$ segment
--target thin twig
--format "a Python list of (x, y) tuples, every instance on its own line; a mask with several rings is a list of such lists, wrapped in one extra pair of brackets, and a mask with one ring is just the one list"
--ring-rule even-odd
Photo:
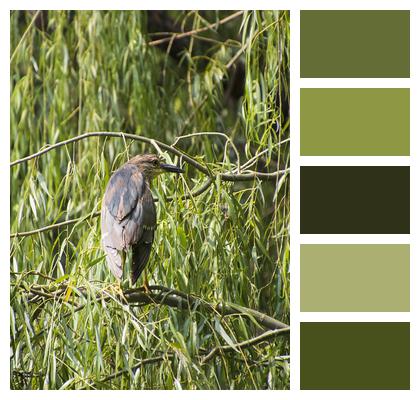
[(248, 47), (250, 42), (250, 38), (249, 38), (244, 45), (241, 46), (241, 47), (235, 54), (231, 59), (226, 65), (226, 68), (227, 70), (231, 68), (235, 63), (241, 55), (247, 48)]
[(183, 123), (182, 127), (180, 130), (180, 134), (182, 135), (185, 131), (185, 130), (188, 126), (197, 113), (202, 107), (204, 105), (208, 98), (208, 97), (207, 93), (200, 102), (188, 116)]
[[(239, 152), (236, 146), (232, 140), (225, 133), (219, 132), (196, 132), (194, 133), (188, 134), (176, 137), (174, 142), (171, 146), (176, 146), (177, 143), (181, 140), (188, 138), (200, 136), (219, 136), (224, 138), (227, 146), (228, 143), (232, 148), (235, 153), (238, 165), (237, 169), (239, 170), (240, 168), (240, 159)], [(226, 150), (226, 145), (225, 148)]]
[[(241, 166), (242, 171), (253, 166), (258, 160), (258, 159), (270, 150), (271, 149), (267, 148), (262, 151), (256, 154), (250, 159), (242, 165)], [(280, 145), (290, 141), (290, 137), (286, 139), (281, 141), (272, 146), (274, 147), (279, 146), (281, 146)], [(234, 173), (239, 172), (237, 168), (233, 171)]]
[(54, 281), (57, 279), (45, 274), (38, 271), (31, 271), (17, 272), (11, 271), (10, 274), (16, 276), (20, 276), (20, 280), (28, 275), (32, 275), (39, 276), (47, 280)]
[(95, 212), (85, 216), (65, 221), (59, 223), (53, 224), (36, 229), (30, 231), (22, 232), (11, 233), (9, 238), (14, 238), (25, 237), (40, 233), (54, 229), (74, 224), (78, 222), (86, 220), (90, 218), (92, 219), (98, 217), (100, 214), (100, 212)]
[(201, 365), (209, 361), (216, 356), (224, 353), (238, 350), (253, 346), (262, 342), (267, 341), (271, 339), (280, 335), (284, 335), (290, 333), (290, 327), (285, 328), (277, 329), (268, 331), (267, 331), (258, 336), (248, 340), (232, 345), (218, 346), (214, 348), (206, 355), (201, 359)]
[(37, 18), (41, 10), (37, 10), (32, 19), (30, 23), (23, 34), (20, 40), (12, 54), (10, 59), (10, 63), (12, 63), (13, 60), (16, 55), (19, 48), (23, 42), (30, 30)]
[(186, 32), (182, 33), (177, 33), (165, 38), (155, 40), (148, 42), (148, 46), (156, 46), (168, 42), (197, 34), (214, 28), (236, 18), (244, 13), (244, 11), (238, 11), (220, 20), (205, 27), (200, 28)]

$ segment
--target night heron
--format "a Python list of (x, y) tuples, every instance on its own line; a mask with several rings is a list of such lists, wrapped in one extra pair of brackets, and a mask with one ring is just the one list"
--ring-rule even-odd
[(162, 163), (158, 156), (152, 154), (136, 155), (115, 172), (109, 180), (102, 203), (101, 217), (102, 245), (105, 251), (107, 263), (114, 276), (120, 280), (123, 275), (125, 253), (132, 248), (131, 283), (135, 283), (147, 264), (150, 254), (156, 227), (156, 211), (150, 187), (152, 179), (163, 172), (183, 173), (182, 169), (176, 166)]

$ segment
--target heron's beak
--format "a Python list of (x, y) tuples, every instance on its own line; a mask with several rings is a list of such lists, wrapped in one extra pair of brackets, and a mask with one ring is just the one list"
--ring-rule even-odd
[(180, 173), (184, 173), (184, 171), (183, 169), (178, 167), (174, 165), (168, 164), (160, 164), (161, 169), (165, 171), (166, 172)]

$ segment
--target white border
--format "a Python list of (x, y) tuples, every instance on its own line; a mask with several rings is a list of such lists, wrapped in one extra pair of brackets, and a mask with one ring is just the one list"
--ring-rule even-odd
[[(0, 376), (0, 382), (1, 388), (7, 388), (9, 385), (9, 368), (8, 351), (10, 338), (9, 321), (9, 292), (10, 288), (9, 281), (9, 254), (10, 248), (9, 244), (10, 220), (10, 191), (9, 187), (10, 177), (9, 157), (10, 141), (10, 134), (9, 132), (10, 120), (9, 68), (9, 56), (10, 52), (9, 35), (9, 16), (2, 12), (0, 23), (1, 56), (0, 67), (0, 87), (4, 92), (0, 98), (1, 103), (0, 110), (1, 114), (0, 119), (2, 125), (1, 134), (2, 140), (0, 148), (0, 165), (1, 169), (0, 178), (0, 188), (7, 188), (7, 192), (2, 196), (0, 196), (0, 210), (1, 214), (0, 219), (2, 223), (0, 246), (2, 265), (0, 278), (1, 324), (4, 328), (0, 330), (1, 355), (0, 362), (1, 367)], [(4, 329), (7, 325), (8, 329)]]
[(407, 322), (410, 318), (410, 312), (300, 312), (300, 320), (306, 322)]
[[(25, 1), (1, 3), (0, 38), (2, 59), (0, 63), (0, 86), (4, 93), (1, 99), (2, 146), (0, 146), (0, 188), (9, 187), (9, 88), (9, 9), (198, 9), (289, 9), (291, 13), (291, 217), (291, 391), (273, 392), (238, 391), (228, 392), (203, 391), (198, 394), (201, 398), (214, 400), (214, 397), (252, 398), (260, 396), (276, 399), (280, 396), (286, 399), (334, 399), (338, 396), (343, 399), (351, 399), (355, 396), (372, 399), (417, 398), (420, 394), (418, 379), (420, 375), (419, 362), (420, 358), (419, 347), (420, 330), (419, 323), (420, 290), (418, 269), (420, 265), (419, 214), (415, 205), (419, 203), (419, 143), (420, 128), (418, 114), (420, 110), (419, 91), (419, 27), (419, 0), (316, 0), (260, 1), (256, 3), (250, 0), (229, 2), (217, 0), (210, 2), (157, 0), (151, 3), (128, 0), (119, 3), (109, 0), (96, 1), (88, 0), (67, 2), (59, 1)], [(313, 318), (299, 311), (299, 243), (314, 242), (334, 243), (333, 238), (326, 234), (322, 239), (299, 234), (299, 148), (299, 87), (411, 87), (411, 93), (411, 194), (411, 235), (400, 239), (402, 243), (411, 243), (411, 312), (407, 320), (411, 320), (411, 391), (311, 391), (299, 391), (299, 320)], [(411, 79), (386, 79), (386, 84), (380, 79), (299, 79), (299, 13), (300, 9), (411, 9)], [(9, 391), (9, 367), (7, 358), (9, 353), (9, 315), (8, 311), (9, 297), (9, 279), (7, 266), (9, 258), (9, 193), (0, 197), (0, 206), (2, 226), (0, 246), (3, 263), (0, 272), (1, 321), (3, 328), (0, 332), (1, 352), (0, 390), (7, 392), (7, 398), (54, 398), (59, 394), (52, 391), (25, 392)], [(113, 399), (119, 395), (127, 399), (148, 396), (155, 398), (198, 398), (194, 391), (184, 392), (168, 391), (138, 392), (132, 391), (114, 392), (77, 392), (81, 398), (96, 397), (103, 399)], [(400, 243), (387, 235), (359, 235), (356, 243)], [(318, 313), (314, 317), (341, 319), (350, 317), (349, 313), (329, 313), (323, 316)], [(380, 313), (381, 320), (406, 317), (406, 313)], [(60, 392), (61, 397), (74, 398), (74, 392)], [(344, 235), (339, 235), (338, 244), (344, 239), (346, 243), (353, 243)], [(335, 160), (324, 158), (320, 163), (327, 165)], [(355, 318), (361, 321), (362, 313)], [(392, 165), (400, 165), (394, 160)], [(371, 319), (371, 314), (363, 314)]]
[(410, 157), (408, 156), (334, 156), (300, 156), (300, 166), (410, 166)]
[(410, 78), (299, 78), (300, 82), (301, 88), (410, 88)]
[(300, 244), (410, 244), (410, 235), (406, 234), (357, 234), (359, 235), (351, 234), (300, 234)]
[[(401, 2), (397, 3), (381, 1), (374, 5), (369, 1), (362, 5), (358, 2), (337, 2), (333, 5), (325, 1), (313, 1), (310, 6), (307, 1), (298, 2), (302, 9), (410, 9), (411, 29), (410, 37), (411, 43), (410, 55), (411, 59), (410, 78), (398, 79), (358, 78), (354, 79), (340, 78), (300, 78), (299, 57), (299, 48), (299, 29), (291, 29), (292, 43), (291, 47), (293, 71), (291, 75), (292, 100), (291, 105), (291, 200), (292, 204), (291, 225), (291, 291), (292, 345), (295, 341), (299, 322), (347, 322), (367, 322), (374, 321), (411, 322), (411, 391), (394, 393), (395, 396), (410, 397), (419, 392), (418, 378), (419, 372), (417, 357), (419, 346), (418, 322), (419, 318), (418, 305), (418, 293), (414, 292), (418, 284), (418, 277), (414, 267), (418, 262), (419, 241), (415, 239), (417, 235), (418, 218), (414, 206), (418, 190), (418, 175), (416, 165), (418, 161), (418, 136), (417, 132), (418, 122), (417, 117), (420, 110), (418, 99), (418, 57), (419, 45), (414, 44), (420, 36), (418, 30), (419, 20), (416, 12), (413, 8), (413, 2)], [(300, 175), (300, 166), (410, 166), (411, 180), (410, 196), (411, 208), (411, 231), (409, 235), (305, 235), (298, 232), (300, 225), (299, 207)], [(363, 244), (376, 243), (402, 243), (411, 245), (410, 286), (411, 312), (338, 312), (300, 312), (300, 243), (326, 244), (345, 243), (359, 243)], [(300, 88), (382, 88), (410, 88), (411, 119), (410, 124), (410, 157), (355, 157), (341, 156), (337, 157), (325, 156), (313, 157), (300, 155)], [(291, 386), (292, 390), (299, 390), (299, 373), (300, 353), (294, 344), (291, 349), (292, 379)], [(327, 397), (339, 393), (340, 397), (349, 392), (301, 391), (300, 396)], [(389, 396), (389, 392), (381, 391), (357, 391), (358, 396), (362, 393), (367, 397), (381, 398)], [(291, 18), (291, 25), (298, 20), (297, 16)]]
[(300, 87), (299, 83), (300, 73), (300, 9), (292, 9), (290, 17), (290, 34), (291, 38), (290, 51), (290, 56), (291, 60), (290, 65), (290, 138), (290, 158), (291, 162), (290, 169), (290, 249), (290, 322), (291, 331), (290, 338), (291, 343), (290, 352), (291, 369), (290, 380), (290, 390), (298, 390), (300, 386), (300, 301), (300, 242), (299, 238), (300, 234), (300, 167), (299, 163), (300, 157)]
[[(411, 52), (411, 77), (407, 79), (342, 79), (338, 78), (326, 79), (309, 79), (297, 78), (291, 82), (292, 88), (296, 81), (301, 88), (410, 88), (411, 121), (410, 126), (410, 157), (350, 157), (342, 156), (338, 157), (324, 156), (315, 157), (303, 156), (299, 157), (299, 149), (293, 147), (292, 158), (296, 163), (292, 167), (292, 183), (297, 186), (296, 179), (299, 168), (295, 160), (299, 160), (299, 166), (343, 166), (347, 165), (352, 166), (410, 166), (411, 172), (410, 204), (411, 218), (411, 231), (409, 235), (297, 235), (299, 243), (327, 244), (344, 243), (359, 243), (363, 244), (376, 243), (409, 243), (411, 248), (410, 283), (411, 312), (330, 312), (301, 312), (295, 308), (299, 298), (293, 304), (292, 315), (297, 313), (301, 322), (357, 322), (411, 322), (411, 390), (407, 393), (397, 392), (403, 396), (410, 396), (419, 391), (418, 379), (419, 373), (417, 358), (413, 355), (418, 353), (418, 295), (415, 291), (415, 284), (418, 280), (415, 268), (417, 257), (419, 241), (415, 239), (417, 235), (418, 219), (414, 205), (418, 190), (418, 177), (416, 165), (418, 161), (417, 117), (419, 111), (417, 74), (418, 76), (418, 42), (415, 48), (416, 38), (420, 37), (418, 31), (418, 15), (412, 7), (404, 7), (405, 2), (401, 2), (398, 6), (389, 8), (402, 9), (411, 8)], [(292, 293), (301, 293), (297, 285), (299, 270), (299, 254), (294, 245), (291, 257), (293, 274), (291, 289)], [(291, 142), (295, 147), (299, 141), (299, 121), (292, 117), (291, 124), (293, 132)], [(298, 225), (299, 218), (294, 214), (291, 224)], [(296, 362), (294, 349), (291, 349), (291, 360), (292, 364)], [(371, 391), (369, 397), (379, 397), (379, 391)], [(381, 2), (379, 9), (386, 9), (385, 2)], [(359, 9), (358, 5), (351, 7), (343, 7), (347, 9)], [(292, 102), (292, 108), (300, 105)], [(357, 393), (369, 393), (364, 390)], [(319, 10), (318, 2), (314, 2)], [(335, 6), (334, 9), (343, 9)], [(382, 398), (384, 392), (380, 391)], [(296, 371), (293, 367), (292, 372)]]

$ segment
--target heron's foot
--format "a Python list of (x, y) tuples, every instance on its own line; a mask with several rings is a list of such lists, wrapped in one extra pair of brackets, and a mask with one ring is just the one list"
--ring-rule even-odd
[(141, 287), (145, 293), (150, 294), (151, 292), (149, 284), (146, 280)]

